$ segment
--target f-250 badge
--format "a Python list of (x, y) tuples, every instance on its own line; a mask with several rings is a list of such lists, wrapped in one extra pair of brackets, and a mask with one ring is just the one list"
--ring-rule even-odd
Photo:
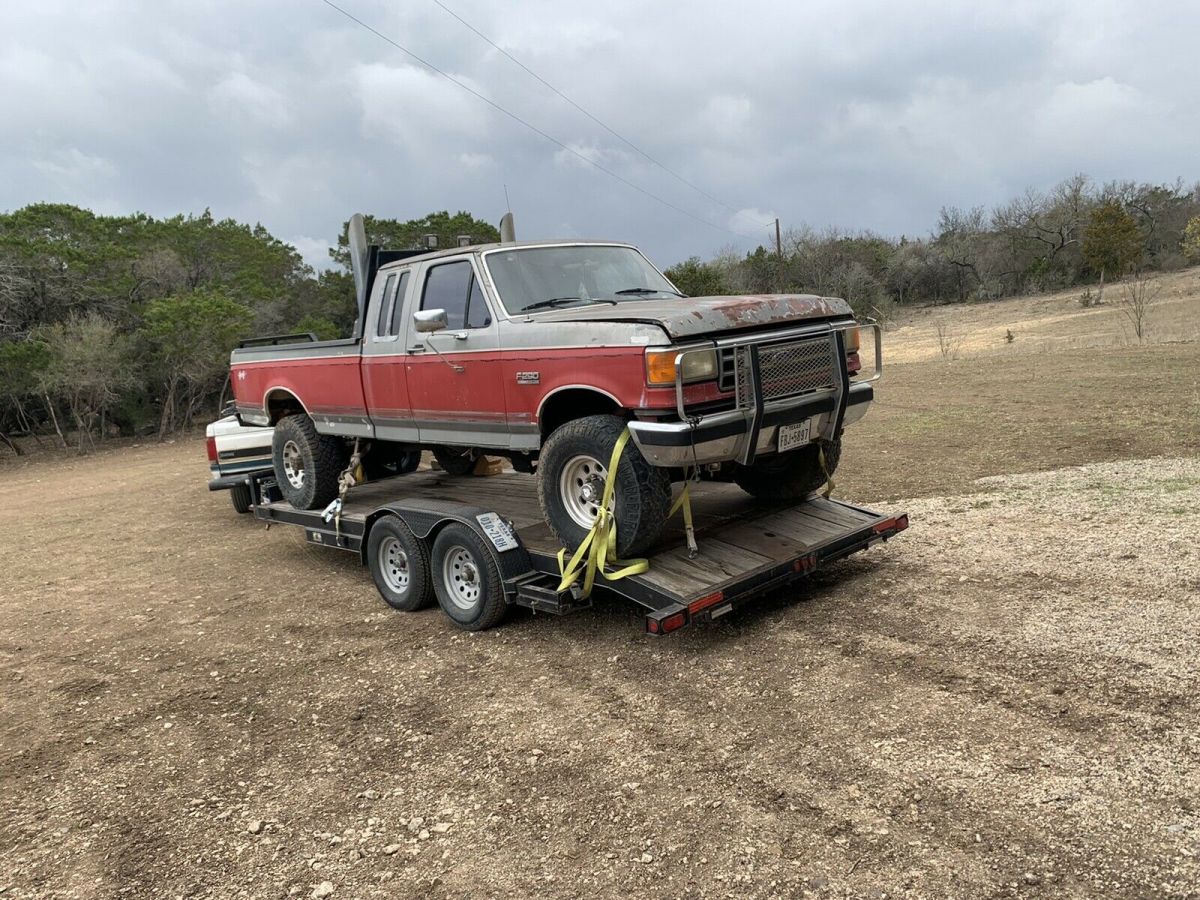
[(516, 374), (516, 383), (523, 384), (535, 385), (540, 383), (540, 372), (536, 371), (518, 371)]

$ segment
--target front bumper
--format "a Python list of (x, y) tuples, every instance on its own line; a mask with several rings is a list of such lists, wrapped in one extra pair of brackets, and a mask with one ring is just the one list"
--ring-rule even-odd
[[(758, 454), (777, 453), (779, 427), (812, 419), (812, 438), (835, 439), (845, 425), (861, 419), (874, 395), (873, 383), (882, 372), (881, 329), (874, 322), (869, 325), (875, 330), (875, 374), (867, 381), (851, 382), (845, 368), (845, 331), (852, 323), (788, 333), (716, 342), (716, 350), (735, 368), (734, 408), (704, 415), (691, 415), (683, 402), (682, 361), (687, 352), (713, 352), (683, 350), (676, 359), (677, 421), (633, 420), (628, 426), (635, 445), (652, 465), (671, 468), (734, 461), (750, 466)], [(804, 377), (817, 377), (802, 393), (786, 393), (787, 383), (780, 390), (780, 373), (791, 366), (785, 377), (795, 389)], [(794, 352), (803, 354), (810, 370), (796, 374), (796, 366), (785, 356)], [(823, 375), (815, 371), (811, 363), (823, 359)]]
[[(753, 424), (746, 411), (736, 409), (705, 416), (694, 424), (683, 422), (632, 421), (629, 425), (632, 439), (648, 462), (658, 467), (682, 467), (744, 459)], [(779, 426), (813, 419), (812, 435), (828, 434), (837, 411), (835, 396), (827, 396), (765, 405), (753, 455), (776, 452)], [(857, 383), (850, 385), (842, 425), (851, 424), (862, 418), (875, 393), (871, 383)]]

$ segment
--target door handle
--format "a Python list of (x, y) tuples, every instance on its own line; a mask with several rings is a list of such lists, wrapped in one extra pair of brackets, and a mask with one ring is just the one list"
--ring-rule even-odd
[(423, 353), (426, 349), (424, 345), (418, 345), (414, 346), (410, 346), (407, 351), (411, 354), (419, 353)]

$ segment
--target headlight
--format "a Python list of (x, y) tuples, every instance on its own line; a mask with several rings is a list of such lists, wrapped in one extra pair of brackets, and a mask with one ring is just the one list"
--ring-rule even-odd
[(710, 348), (672, 348), (661, 350), (649, 350), (646, 354), (646, 363), (647, 383), (653, 385), (674, 385), (676, 378), (676, 357), (682, 353), (683, 357), (681, 362), (684, 382), (695, 382), (715, 379), (718, 373), (717, 356), (716, 351)]

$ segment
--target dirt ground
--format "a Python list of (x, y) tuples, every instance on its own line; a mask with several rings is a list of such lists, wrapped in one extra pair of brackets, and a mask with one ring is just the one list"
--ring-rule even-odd
[(891, 367), (875, 408), (849, 437), (837, 495), (911, 513), (911, 530), (751, 609), (655, 642), (624, 607), (607, 604), (562, 620), (516, 613), (499, 629), (471, 636), (453, 630), (437, 610), (404, 615), (387, 610), (353, 560), (234, 515), (225, 496), (207, 493), (201, 441), (106, 450), (86, 458), (50, 454), (0, 467), (0, 897), (354, 897), (753, 897), (1200, 896), (1200, 351), (1194, 343), (977, 359), (915, 359)]

